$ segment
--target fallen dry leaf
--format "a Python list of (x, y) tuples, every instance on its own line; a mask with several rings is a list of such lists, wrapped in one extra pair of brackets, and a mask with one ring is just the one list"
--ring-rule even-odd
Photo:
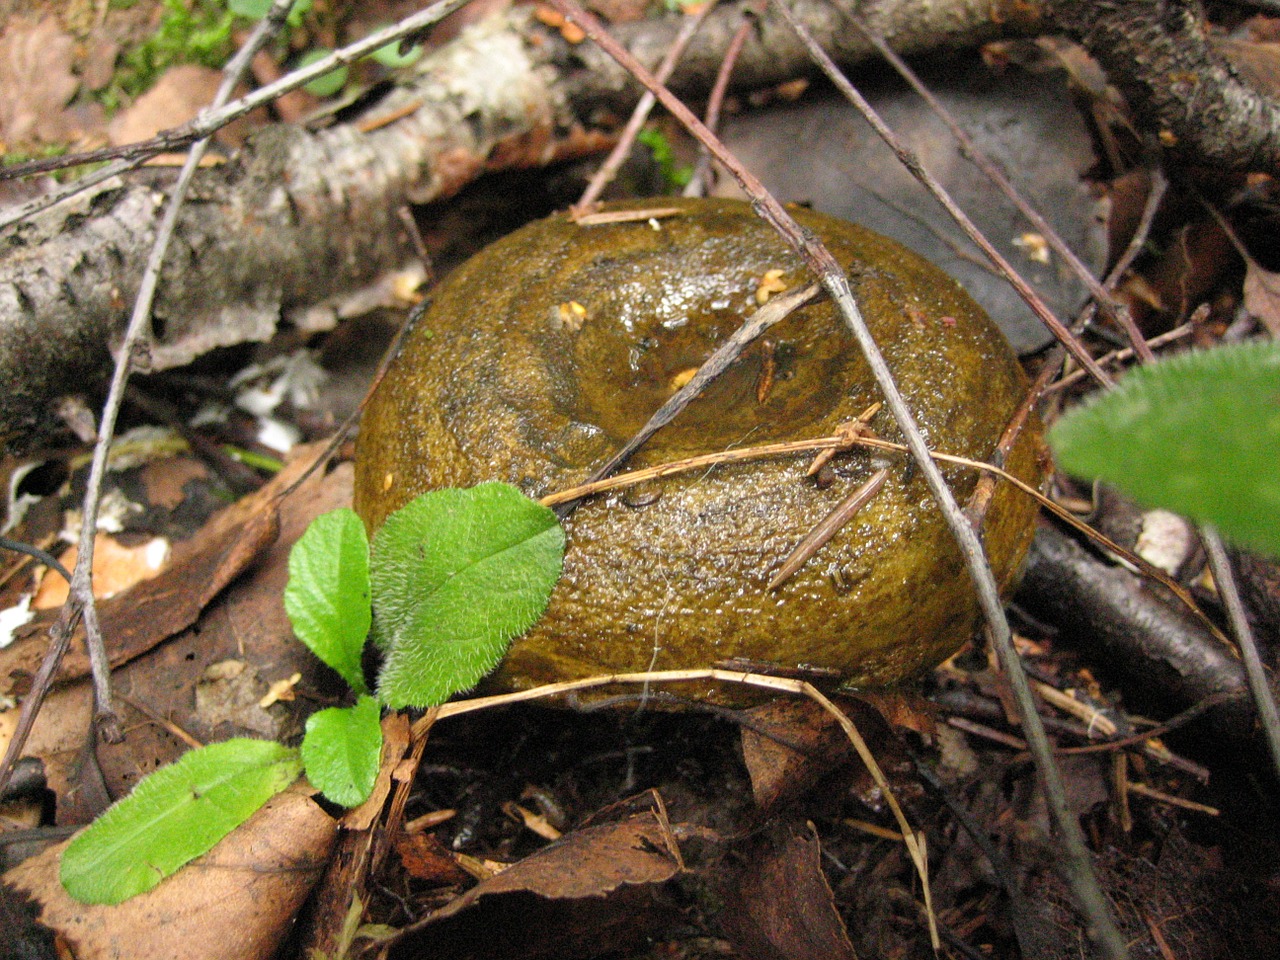
[(401, 834), (395, 842), (394, 847), (404, 872), (432, 887), (463, 886), (471, 882), (472, 877), (458, 862), (458, 855), (449, 849), (431, 833), (417, 833), (412, 835)]
[[(168, 542), (163, 538), (154, 538), (132, 547), (126, 546), (110, 534), (99, 532), (95, 537), (92, 571), (93, 590), (96, 598), (104, 600), (157, 575), (168, 559), (170, 551)], [(56, 571), (46, 571), (31, 604), (36, 610), (50, 610), (61, 606), (69, 595), (69, 585)], [(74, 569), (79, 549), (73, 546), (64, 551), (58, 558), (67, 570)]]
[(1260, 321), (1273, 337), (1280, 338), (1280, 274), (1263, 269), (1256, 261), (1248, 259), (1243, 290), (1245, 308)]
[[(217, 513), (198, 534), (175, 547), (169, 565), (158, 575), (99, 604), (99, 615), (112, 666), (117, 668), (191, 625), (212, 599), (274, 543), (279, 530), (279, 507), (274, 498), (308, 466), (306, 455), (297, 458), (264, 488)], [(44, 655), (46, 632), (53, 619), (52, 612), (23, 627), (20, 640), (0, 652), (0, 693), (13, 693), (17, 681), (33, 675)], [(56, 677), (61, 684), (88, 675), (89, 666), (80, 629)]]
[(41, 922), (54, 930), (70, 945), (77, 960), (117, 960), (122, 957), (146, 960), (255, 960), (274, 955), (297, 912), (324, 869), (337, 829), (335, 821), (310, 799), (309, 792), (297, 786), (277, 796), (207, 853), (147, 893), (115, 906), (87, 906), (70, 899), (58, 880), (59, 859), (68, 842), (60, 843), (4, 874), (6, 884), (29, 894), (42, 905)]
[[(771, 702), (748, 711), (749, 723), (742, 728), (743, 758), (749, 772), (757, 805), (763, 810), (771, 810), (806, 793), (822, 779), (844, 765), (857, 762), (851, 789), (860, 794), (873, 789), (873, 781), (857, 759), (852, 746), (836, 719), (819, 705), (809, 700), (785, 700)], [(836, 704), (853, 722), (887, 773), (896, 768), (901, 751), (885, 719), (873, 705), (859, 699), (841, 697)]]
[[(124, 744), (99, 747), (98, 756), (111, 796), (119, 796), (150, 771), (176, 758), (187, 747), (178, 729), (205, 743), (248, 733), (275, 739), (297, 730), (314, 703), (302, 698), (292, 704), (277, 704), (263, 712), (256, 702), (268, 689), (267, 680), (303, 672), (302, 688), (331, 696), (341, 691), (341, 681), (294, 638), (282, 601), (289, 549), (315, 515), (351, 503), (351, 468), (344, 463), (327, 475), (317, 472), (279, 506), (280, 536), (256, 562), (251, 575), (241, 576), (206, 607), (198, 620), (166, 639), (151, 636), (152, 648), (112, 672), (126, 736)], [(91, 685), (83, 679), (55, 688), (36, 722), (25, 752), (43, 761), (51, 790), (60, 797), (68, 785), (68, 768), (79, 754), (92, 709)], [(243, 688), (220, 698), (213, 689), (193, 696), (208, 667), (225, 660), (245, 661)], [(192, 595), (210, 592), (217, 583), (194, 577), (178, 586), (168, 602), (179, 607), (192, 603)], [(236, 541), (237, 515), (233, 506), (209, 523), (230, 523), (225, 545)], [(318, 448), (310, 447), (299, 464), (291, 463), (278, 483), (290, 483)], [(44, 653), (44, 639), (41, 635), (14, 644), (32, 643), (36, 658)], [(256, 551), (251, 530), (244, 532), (248, 552)], [(0, 686), (14, 679), (9, 671), (0, 667)], [(104, 609), (134, 594), (130, 591), (102, 604)], [(169, 614), (156, 599), (154, 615), (161, 619)], [(212, 566), (230, 571), (237, 565), (230, 561)], [(4, 658), (13, 648), (0, 652), (0, 663), (13, 664)], [(252, 513), (253, 496), (241, 502)]]
[(0, 137), (10, 150), (19, 145), (60, 142), (74, 137), (77, 131), (65, 108), (79, 84), (71, 70), (75, 40), (60, 29), (55, 18), (47, 16), (36, 24), (25, 18), (11, 18), (0, 38)]
[(786, 824), (761, 837), (743, 858), (744, 866), (720, 916), (721, 925), (741, 956), (749, 960), (858, 960), (821, 867), (821, 845), (811, 825)]
[(390, 949), (390, 958), (430, 956), (437, 958), (485, 957), (558, 958), (567, 956), (586, 957), (621, 951), (629, 944), (639, 942), (664, 910), (654, 899), (655, 891), (682, 871), (684, 865), (657, 795), (647, 794), (637, 803), (620, 805), (621, 819), (587, 825), (481, 883), (418, 923), (403, 930)]

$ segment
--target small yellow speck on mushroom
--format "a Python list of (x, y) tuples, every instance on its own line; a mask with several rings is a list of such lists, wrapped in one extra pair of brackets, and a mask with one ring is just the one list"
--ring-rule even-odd
[(788, 284), (782, 279), (784, 273), (783, 269), (771, 269), (766, 271), (757, 287), (755, 294), (757, 303), (762, 304), (766, 303), (772, 294), (785, 292), (788, 288)]

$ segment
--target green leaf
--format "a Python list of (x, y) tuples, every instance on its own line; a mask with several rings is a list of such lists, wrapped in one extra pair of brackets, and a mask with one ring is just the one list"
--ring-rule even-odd
[(381, 65), (390, 69), (404, 68), (411, 65), (421, 58), (423, 54), (423, 47), (419, 44), (413, 44), (402, 52), (401, 49), (402, 41), (396, 41), (377, 49), (369, 56)]
[(1280, 343), (1259, 341), (1186, 354), (1130, 372), (1115, 389), (1062, 418), (1049, 435), (1059, 464), (1072, 474), (1105, 479), (1144, 504), (1166, 508), (1217, 527), (1229, 540), (1280, 556)]
[(379, 703), (373, 698), (366, 695), (360, 697), (353, 707), (323, 709), (308, 718), (300, 753), (308, 780), (332, 802), (348, 807), (354, 807), (364, 802), (371, 793), (379, 769), (382, 740)]
[(151, 774), (71, 841), (61, 858), (60, 880), (70, 896), (86, 904), (115, 904), (152, 888), (187, 862), (205, 853), (297, 777), (302, 767), (297, 751), (268, 740), (234, 739), (189, 751), (174, 763)]
[(289, 557), (289, 577), (284, 594), (284, 605), (296, 635), (318, 658), (338, 672), (357, 693), (367, 692), (361, 665), (362, 650), (371, 625), (368, 542), (363, 523), (350, 508), (342, 508), (317, 517), (293, 547)]
[[(349, 74), (348, 66), (342, 65), (327, 73), (320, 76), (304, 85), (305, 90), (319, 97), (328, 97), (338, 93), (346, 85)], [(308, 51), (302, 55), (297, 65), (299, 69), (316, 62), (330, 55), (333, 51), (323, 48), (317, 48)]]
[(376, 630), (390, 648), (379, 679), (378, 697), (391, 708), (433, 706), (474, 685), (500, 661), (510, 640), (533, 625), (544, 610), (561, 569), (565, 537), (554, 513), (505, 483), (486, 483), (468, 490), (441, 490), (423, 495), (389, 517), (375, 537), (372, 564), (372, 588)]
[(692, 178), (694, 171), (691, 166), (677, 164), (674, 149), (663, 133), (655, 128), (645, 128), (638, 133), (636, 139), (651, 150), (653, 159), (663, 179), (669, 188), (676, 189), (684, 187)]
[[(273, 4), (273, 0), (228, 0), (228, 9), (234, 14), (250, 19), (259, 20), (266, 16)], [(295, 0), (288, 14), (288, 24), (292, 27), (298, 27), (302, 17), (313, 5), (313, 0)]]

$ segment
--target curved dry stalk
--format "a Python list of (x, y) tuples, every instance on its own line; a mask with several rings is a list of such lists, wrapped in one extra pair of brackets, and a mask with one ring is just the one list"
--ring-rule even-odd
[[(554, 507), (598, 494), (627, 488), (643, 483), (687, 472), (702, 471), (717, 465), (805, 453), (840, 453), (858, 446), (895, 453), (909, 453), (907, 445), (868, 436), (842, 433), (808, 440), (788, 441), (722, 451), (685, 458), (591, 481), (543, 496), (538, 502), (545, 506)], [(1018, 477), (993, 464), (931, 450), (929, 456), (936, 461), (976, 470), (994, 480), (1004, 480), (1081, 534), (1143, 574), (1158, 582), (1172, 593), (1224, 644), (1228, 641), (1200, 608), (1187, 590), (1164, 571), (1110, 539)]]

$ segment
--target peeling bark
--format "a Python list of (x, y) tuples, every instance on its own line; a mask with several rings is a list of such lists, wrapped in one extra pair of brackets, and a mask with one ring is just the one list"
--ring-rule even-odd
[[(842, 68), (874, 60), (878, 55), (858, 30), (853, 30), (839, 8), (853, 10), (898, 52), (906, 56), (970, 48), (1005, 35), (1029, 33), (1044, 26), (1035, 5), (1022, 0), (790, 0), (790, 8)], [(730, 81), (736, 90), (757, 88), (804, 76), (819, 76), (800, 41), (771, 3), (759, 10), (756, 29), (749, 34)], [(561, 43), (551, 57), (563, 77), (568, 96), (578, 110), (603, 109), (628, 112), (641, 93), (641, 86), (599, 48), (586, 43), (567, 49)], [(678, 64), (668, 86), (681, 97), (704, 95), (712, 88), (726, 50), (741, 21), (743, 3), (724, 3), (707, 18)], [(634, 56), (651, 69), (655, 68), (680, 29), (678, 17), (613, 30)]]
[[(386, 288), (396, 271), (417, 267), (395, 212), (402, 206), (448, 196), (486, 170), (541, 165), (605, 148), (611, 137), (594, 126), (604, 111), (628, 109), (638, 95), (633, 83), (592, 45), (569, 45), (519, 11), (478, 25), (422, 61), (410, 82), (394, 90), (358, 121), (315, 133), (291, 126), (265, 129), (231, 162), (200, 172), (180, 220), (155, 308), (156, 329), (148, 363), (155, 370), (182, 365), (218, 346), (269, 338), (282, 321), (315, 331), (389, 298)], [(0, 451), (28, 448), (55, 426), (54, 399), (67, 393), (95, 390), (109, 369), (108, 346), (121, 337), (173, 172), (150, 168), (121, 181), (108, 182), (0, 234), (0, 407)], [(1000, 11), (1018, 6), (1017, 0), (880, 0), (862, 11), (904, 51), (962, 47), (1002, 34)], [(748, 88), (808, 74), (812, 69), (790, 31), (767, 12), (734, 74), (739, 87)], [(729, 4), (710, 18), (672, 83), (686, 94), (709, 88), (723, 50), (721, 39), (736, 28), (741, 7)], [(871, 55), (824, 0), (800, 0), (802, 13), (847, 66)], [(677, 22), (671, 18), (634, 25), (618, 32), (646, 60), (657, 60)], [(376, 118), (408, 114), (379, 128)]]
[(1183, 162), (1280, 175), (1280, 104), (1251, 85), (1211, 43), (1200, 0), (1049, 0), (1046, 10), (1059, 27), (1077, 39), (1103, 67), (1111, 83), (1121, 91), (1143, 130), (1154, 133), (1163, 147)]
[[(268, 127), (228, 164), (202, 172), (183, 211), (155, 309), (156, 329), (149, 362), (159, 369), (181, 365), (217, 346), (269, 338), (283, 319), (310, 330), (332, 326), (352, 298), (375, 289), (390, 273), (411, 264), (415, 257), (395, 213), (401, 205), (445, 195), (481, 172), (504, 141), (520, 141), (516, 162), (544, 162), (564, 148), (596, 148), (593, 138), (565, 136), (572, 120), (518, 33), (493, 23), (469, 33), (432, 57), (413, 86), (395, 90), (376, 109), (391, 113), (419, 99), (425, 105), (396, 123), (364, 134), (352, 124), (312, 134), (298, 127)], [(128, 183), (107, 184), (10, 230), (0, 254), (0, 380), (9, 386), (0, 397), (0, 439), (15, 447), (46, 419), (50, 397), (85, 386), (108, 368), (107, 344), (122, 333), (172, 173), (149, 169)]]

